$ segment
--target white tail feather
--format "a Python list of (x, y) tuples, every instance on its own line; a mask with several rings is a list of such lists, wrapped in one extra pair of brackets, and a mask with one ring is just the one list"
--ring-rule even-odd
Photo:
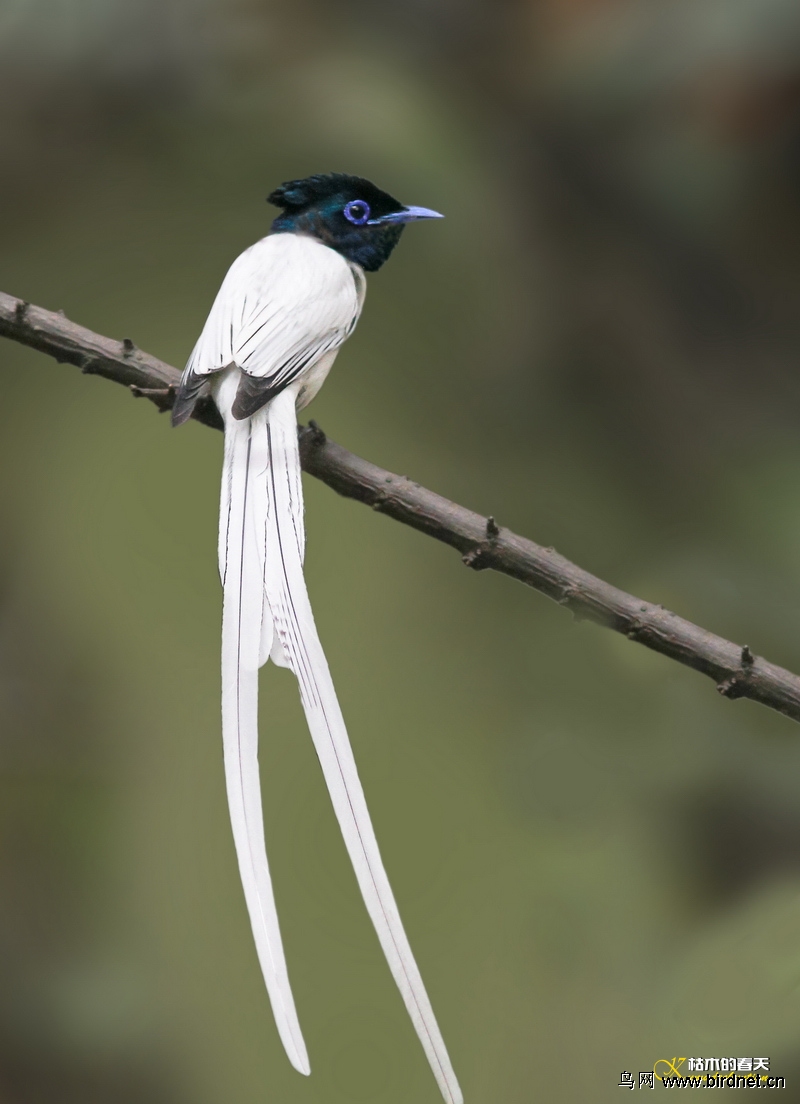
[(265, 848), (258, 762), (258, 669), (269, 653), (272, 642), (271, 624), (264, 600), (264, 574), (267, 500), (263, 485), (268, 456), (263, 446), (266, 412), (242, 423), (226, 417), (225, 452), (220, 515), (220, 570), (224, 591), (222, 645), (222, 717), (226, 784), (237, 857), (257, 951), (281, 1039), (292, 1064), (303, 1075), (311, 1071), (289, 983)]
[(302, 501), (294, 390), (291, 386), (274, 398), (266, 409), (266, 418), (251, 418), (251, 448), (256, 448), (260, 458), (266, 450), (267, 462), (258, 470), (269, 506), (266, 519), (266, 595), (275, 630), (274, 655), (280, 645), (279, 661), (290, 667), (297, 677), (307, 720), (339, 824), (369, 913), (392, 972), (444, 1098), (450, 1104), (461, 1104), (463, 1098), (402, 924), (379, 851), (338, 701), (314, 622), (302, 571), (303, 548)]

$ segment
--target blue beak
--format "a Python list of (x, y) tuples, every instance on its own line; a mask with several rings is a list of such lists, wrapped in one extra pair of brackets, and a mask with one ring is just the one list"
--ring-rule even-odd
[(372, 225), (392, 223), (404, 223), (421, 219), (436, 218), (443, 218), (443, 215), (433, 210), (422, 207), (414, 206), (409, 206), (398, 212), (394, 212), (378, 218), (369, 220), (367, 225)]

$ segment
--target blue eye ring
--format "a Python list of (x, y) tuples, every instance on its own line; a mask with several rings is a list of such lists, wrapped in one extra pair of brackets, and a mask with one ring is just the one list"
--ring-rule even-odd
[(370, 217), (370, 209), (369, 204), (362, 200), (353, 200), (346, 205), (343, 210), (344, 217), (350, 222), (356, 225), (363, 225), (367, 223)]

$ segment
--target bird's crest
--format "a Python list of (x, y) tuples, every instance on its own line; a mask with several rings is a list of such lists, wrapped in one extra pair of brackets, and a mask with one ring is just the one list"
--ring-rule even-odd
[(336, 193), (367, 188), (371, 191), (376, 190), (374, 185), (363, 178), (341, 173), (315, 174), (309, 177), (285, 182), (278, 186), (267, 198), (267, 202), (286, 210), (299, 210), (309, 206)]

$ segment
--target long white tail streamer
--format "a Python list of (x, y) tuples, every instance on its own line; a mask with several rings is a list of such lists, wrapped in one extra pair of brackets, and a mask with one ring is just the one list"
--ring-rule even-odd
[[(247, 438), (255, 498), (267, 507), (253, 523), (260, 537), (266, 528), (264, 580), (267, 604), (262, 616), (271, 617), (276, 639), (272, 647), (273, 658), (289, 667), (297, 677), (309, 728), (364, 901), (395, 980), (446, 1103), (462, 1104), (463, 1098), (403, 926), (382, 860), (326, 659), (317, 632), (303, 576), (303, 508), (295, 406), (296, 389), (290, 386), (270, 402), (264, 411), (251, 418)], [(255, 625), (249, 630), (255, 641)], [(260, 604), (253, 599), (254, 611)]]
[[(257, 952), (280, 1036), (293, 1067), (308, 1076), (310, 1066), (289, 983), (265, 847), (258, 759), (258, 669), (262, 660), (262, 620), (269, 620), (264, 594), (267, 501), (261, 487), (266, 456), (259, 443), (267, 413), (261, 412), (251, 420), (238, 422), (226, 416), (225, 450), (220, 513), (220, 570), (223, 586), (222, 670), (222, 723), (226, 784), (236, 852)], [(260, 421), (262, 428), (260, 436), (255, 430)]]

